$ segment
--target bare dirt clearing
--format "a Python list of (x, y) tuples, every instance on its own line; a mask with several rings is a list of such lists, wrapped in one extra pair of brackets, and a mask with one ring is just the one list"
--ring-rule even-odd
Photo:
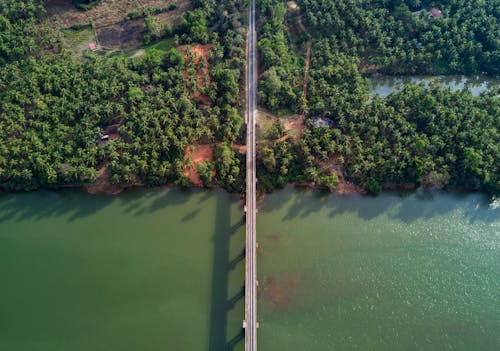
[(333, 191), (333, 193), (341, 195), (367, 194), (366, 190), (361, 187), (354, 184), (346, 179), (344, 175), (344, 166), (338, 160), (338, 155), (332, 155), (328, 160), (319, 162), (318, 167), (324, 171), (328, 171), (337, 176), (339, 180), (338, 184)]
[(97, 171), (97, 177), (91, 185), (84, 186), (84, 190), (88, 193), (94, 195), (117, 195), (125, 189), (123, 187), (111, 183), (109, 174), (107, 171), (106, 164)]
[(187, 0), (179, 0), (175, 1), (171, 1), (171, 3), (175, 3), (177, 7), (175, 10), (161, 13), (154, 16), (154, 17), (158, 18), (161, 23), (167, 23), (171, 25), (176, 25), (180, 24), (180, 19), (182, 14), (187, 11), (192, 10), (192, 6), (191, 1)]
[(127, 21), (103, 27), (96, 28), (97, 40), (100, 46), (111, 49), (123, 49), (141, 46), (146, 28), (142, 20), (135, 20), (133, 21)]
[(305, 128), (304, 120), (306, 116), (297, 114), (288, 116), (278, 116), (273, 114), (269, 111), (263, 109), (259, 109), (257, 116), (257, 139), (260, 140), (267, 139), (269, 131), (272, 126), (274, 122), (278, 120), (282, 122), (286, 131), (288, 136), (284, 139), (292, 138), (296, 140), (300, 139), (302, 135)]
[(45, 0), (44, 4), (46, 11), (46, 20), (53, 21), (57, 15), (61, 28), (67, 28), (77, 24), (88, 24), (91, 18), (96, 28), (123, 22), (128, 14), (133, 12), (137, 13), (146, 8), (158, 7), (165, 8), (172, 4), (176, 4), (176, 10), (168, 11), (156, 16), (166, 22), (175, 18), (179, 17), (182, 13), (191, 8), (191, 2), (188, 0), (103, 0), (95, 7), (87, 11), (83, 11), (79, 10), (72, 5), (71, 0)]
[(205, 144), (203, 145), (198, 145), (188, 146), (185, 151), (184, 164), (184, 174), (188, 177), (192, 184), (202, 187), (203, 185), (199, 175), (197, 166), (200, 162), (213, 161), (213, 150), (214, 144)]
[(176, 24), (182, 13), (192, 8), (190, 0), (104, 0), (93, 8), (87, 11), (83, 11), (79, 10), (72, 5), (71, 0), (45, 0), (44, 4), (46, 9), (45, 22), (51, 24), (54, 28), (57, 22), (60, 27), (64, 29), (77, 25), (85, 25), (91, 23), (96, 34), (98, 43), (102, 47), (111, 49), (137, 47), (141, 45), (144, 32), (146, 31), (144, 20), (141, 18), (133, 20), (125, 20), (126, 16), (131, 13), (142, 13), (143, 10), (149, 8), (166, 8), (170, 5), (175, 4), (177, 8), (155, 15), (161, 23)]
[[(185, 151), (184, 162), (184, 175), (187, 176), (191, 183), (197, 186), (203, 186), (203, 183), (200, 178), (197, 165), (201, 162), (209, 161), (213, 162), (213, 150), (214, 146), (220, 144), (220, 142), (217, 143), (192, 145), (187, 147)], [(231, 144), (231, 148), (232, 150), (243, 154), (246, 153), (246, 145)], [(212, 175), (215, 176), (215, 170)]]
[[(201, 45), (200, 43), (195, 45), (187, 45), (179, 46), (179, 50), (184, 53), (186, 61), (190, 62), (192, 65), (197, 66), (202, 62), (202, 68), (196, 70), (197, 79), (196, 86), (196, 90), (192, 92), (192, 97), (198, 100), (206, 105), (210, 105), (211, 103), (210, 99), (206, 96), (201, 93), (202, 89), (210, 84), (210, 79), (209, 64), (208, 59), (212, 48), (212, 44)], [(184, 73), (185, 77), (188, 78), (188, 72), (187, 69)]]

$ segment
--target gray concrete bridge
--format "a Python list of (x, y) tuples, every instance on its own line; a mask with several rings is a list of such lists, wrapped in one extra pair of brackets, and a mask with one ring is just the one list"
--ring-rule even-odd
[(245, 319), (243, 323), (245, 330), (245, 351), (257, 351), (257, 330), (258, 326), (257, 317), (257, 279), (256, 256), (257, 243), (256, 242), (256, 154), (255, 131), (255, 122), (257, 107), (257, 66), (255, 16), (255, 0), (251, 0), (248, 12), (248, 21), (249, 23), (247, 45), (247, 71), (246, 75), (247, 105), (247, 112), (246, 116), (247, 128), (247, 141), (246, 164), (247, 171), (246, 178), (246, 263), (245, 286)]

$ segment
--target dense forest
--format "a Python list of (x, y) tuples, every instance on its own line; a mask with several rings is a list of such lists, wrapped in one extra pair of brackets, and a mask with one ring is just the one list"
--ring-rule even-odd
[[(362, 75), (367, 71), (403, 74), (422, 73), (470, 73), (487, 72), (492, 75), (498, 74), (500, 55), (500, 4), (496, 1), (464, 1), (305, 0), (296, 1), (301, 9), (301, 14), (287, 12), (283, 2), (274, 0), (260, 0), (261, 38), (259, 44), (261, 64), (264, 70), (260, 79), (261, 103), (270, 110), (278, 112), (286, 106), (306, 115), (307, 127), (301, 140), (270, 138), (259, 151), (260, 171), (260, 187), (269, 191), (288, 182), (311, 182), (325, 188), (333, 189), (339, 179), (324, 164), (341, 168), (343, 176), (373, 193), (377, 193), (385, 188), (448, 187), (485, 191), (492, 194), (500, 194), (500, 90), (496, 87), (478, 97), (466, 90), (454, 92), (440, 86), (409, 85), (385, 98), (370, 95), (367, 79)], [(301, 61), (297, 46), (304, 48), (307, 40), (312, 46), (307, 98), (301, 94), (300, 78), (294, 74)], [(308, 32), (298, 35), (285, 30), (300, 17)], [(443, 17), (431, 18), (428, 11), (431, 6), (439, 6)], [(283, 56), (285, 60), (272, 60)]]
[[(58, 46), (57, 38), (49, 36), (41, 37), (39, 33), (50, 33), (39, 20), (44, 11), (41, 0), (23, 1), (8, 0), (0, 2), (0, 134), (0, 189), (31, 189), (91, 183), (95, 178), (97, 170), (105, 166), (113, 183), (154, 185), (170, 183), (190, 184), (183, 173), (184, 152), (188, 146), (198, 141), (233, 143), (240, 137), (243, 120), (240, 113), (239, 91), (244, 64), (244, 29), (239, 21), (243, 1), (209, 2), (193, 2), (194, 9), (184, 14), (182, 24), (170, 31), (162, 31), (159, 36), (176, 35), (180, 44), (207, 43), (212, 45), (209, 68), (210, 84), (201, 88), (209, 100), (202, 109), (198, 100), (192, 94), (196, 87), (198, 64), (195, 60), (186, 60), (183, 52), (174, 48), (165, 53), (154, 51), (135, 59), (123, 57), (109, 58), (90, 53), (82, 63), (73, 59), (68, 51), (52, 50)], [(243, 182), (239, 176), (241, 157), (229, 148), (216, 161), (219, 177), (212, 181), (235, 191), (241, 190)], [(108, 126), (117, 126), (119, 137), (106, 143), (100, 139)]]
[[(374, 193), (397, 186), (454, 187), (500, 194), (500, 90), (495, 88), (476, 97), (466, 90), (454, 92), (437, 85), (410, 85), (386, 98), (370, 95), (365, 74), (373, 72), (396, 74), (429, 73), (477, 73), (500, 74), (499, 34), (500, 2), (492, 0), (421, 1), (417, 0), (298, 0), (299, 12), (292, 12), (282, 0), (258, 0), (259, 96), (261, 105), (278, 114), (298, 113), (305, 115), (305, 129), (299, 138), (288, 137), (283, 124), (276, 120), (267, 137), (258, 146), (258, 169), (259, 189), (268, 191), (291, 182), (307, 182), (331, 190), (336, 187), (340, 175)], [(62, 46), (60, 38), (43, 22), (44, 9), (42, 0), (3, 0), (0, 6), (0, 190), (32, 189), (92, 183), (104, 167), (113, 184), (128, 185), (191, 184), (184, 174), (186, 150), (195, 143), (214, 144), (213, 161), (198, 163), (197, 170), (204, 185), (221, 185), (232, 191), (244, 192), (244, 156), (231, 146), (244, 142), (242, 87), (245, 61), (245, 0), (192, 1), (192, 9), (184, 13), (179, 25), (162, 27), (148, 12), (132, 16), (144, 20), (147, 30), (143, 41), (150, 43), (169, 38), (176, 46), (164, 51), (150, 50), (141, 57), (104, 56), (89, 52), (81, 61)], [(203, 64), (189, 48), (190, 43), (210, 46), (206, 84), (198, 86)], [(312, 48), (306, 94), (304, 87), (305, 48), (308, 44)], [(117, 139), (102, 140), (106, 130), (116, 130)], [(439, 7), (442, 16), (430, 17), (430, 7)], [(98, 5), (98, 1), (75, 1), (84, 7)]]
[[(498, 36), (500, 32), (500, 2), (493, 0), (451, 0), (445, 1), (419, 0), (298, 0), (304, 12), (304, 19), (314, 36), (320, 38), (327, 38), (332, 50), (363, 58), (365, 66), (373, 65), (380, 71), (394, 73), (474, 73), (486, 72), (492, 75), (500, 75), (500, 40)], [(428, 10), (432, 8), (439, 10), (435, 16), (443, 16), (434, 18)]]

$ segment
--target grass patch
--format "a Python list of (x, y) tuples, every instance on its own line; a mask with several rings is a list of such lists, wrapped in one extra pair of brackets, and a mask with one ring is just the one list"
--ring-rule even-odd
[(118, 49), (114, 50), (108, 51), (104, 53), (104, 56), (110, 59), (115, 58), (128, 58), (134, 56), (137, 52), (139, 50), (135, 49), (133, 49), (119, 50)]
[(60, 30), (63, 37), (64, 47), (82, 56), (84, 52), (88, 50), (88, 44), (93, 41), (95, 41), (95, 37), (91, 25), (87, 25), (85, 26), (81, 26), (77, 29), (73, 28)]
[(111, 59), (116, 58), (128, 58), (135, 57), (143, 50), (147, 54), (154, 50), (161, 52), (162, 54), (175, 47), (174, 42), (174, 38), (167, 38), (154, 43), (142, 45), (141, 47), (137, 48), (132, 48), (123, 50), (115, 49), (117, 50), (108, 51), (103, 54), (106, 57)]
[(289, 116), (294, 114), (294, 111), (288, 108), (281, 108), (283, 109), (279, 109), (276, 114), (280, 117), (284, 117)]
[(155, 43), (148, 44), (142, 46), (142, 49), (146, 50), (147, 53), (151, 52), (152, 50), (156, 50), (161, 52), (164, 53), (171, 49), (175, 47), (174, 38), (166, 38), (168, 39), (163, 39)]
[(273, 124), (278, 118), (267, 112), (259, 109), (258, 112), (258, 119), (256, 131), (256, 139), (259, 141), (265, 140), (267, 138), (269, 129), (271, 128)]

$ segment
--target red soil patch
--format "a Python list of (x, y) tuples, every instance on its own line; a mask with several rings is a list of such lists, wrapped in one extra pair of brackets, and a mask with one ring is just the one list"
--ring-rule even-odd
[[(194, 185), (199, 186), (203, 186), (203, 182), (201, 180), (199, 175), (197, 166), (199, 162), (213, 161), (213, 148), (214, 144), (207, 144), (203, 145), (195, 145), (193, 151), (191, 151), (192, 147), (188, 146), (185, 151), (184, 164), (184, 173)], [(187, 162), (189, 158), (191, 161), (191, 167), (188, 167)]]
[(179, 46), (179, 50), (185, 53), (185, 59), (189, 61), (188, 50), (194, 55), (194, 63), (197, 64), (199, 63), (200, 59), (202, 59), (205, 65), (208, 66), (208, 59), (210, 52), (212, 48), (212, 44), (206, 44), (204, 45), (200, 44), (197, 44), (193, 45), (185, 45)]
[(281, 142), (287, 140), (290, 136), (287, 134), (275, 140), (275, 142)]
[[(210, 84), (210, 76), (208, 59), (210, 52), (212, 48), (212, 44), (201, 45), (200, 43), (195, 45), (187, 45), (179, 46), (178, 49), (185, 54), (184, 55), (185, 60), (189, 62), (192, 58), (194, 65), (198, 65), (201, 61), (203, 65), (203, 68), (196, 71), (197, 77), (197, 90), (192, 92), (192, 97), (197, 100), (206, 105), (210, 105), (211, 103), (210, 99), (200, 93), (200, 89)], [(184, 77), (188, 79), (188, 73), (187, 68), (184, 72)]]
[[(213, 161), (213, 149), (215, 145), (219, 145), (220, 141), (216, 143), (206, 144), (201, 144), (192, 146), (188, 146), (185, 151), (184, 162), (184, 175), (188, 177), (191, 182), (196, 186), (203, 186), (203, 182), (201, 180), (199, 175), (197, 166), (199, 162)], [(246, 145), (231, 144), (231, 150), (241, 153), (246, 153)], [(190, 161), (192, 167), (188, 167), (188, 158)], [(215, 170), (213, 174), (215, 177)], [(194, 150), (192, 151), (193, 146)]]
[(247, 149), (247, 146), (245, 145), (232, 144), (231, 146), (232, 150), (238, 152), (242, 154), (245, 154)]
[(324, 171), (329, 171), (337, 176), (339, 180), (338, 184), (333, 191), (333, 193), (341, 195), (363, 194), (367, 194), (366, 190), (361, 187), (350, 182), (345, 179), (343, 172), (344, 166), (338, 162), (338, 155), (332, 155), (327, 161), (323, 161), (319, 162), (319, 167)]

